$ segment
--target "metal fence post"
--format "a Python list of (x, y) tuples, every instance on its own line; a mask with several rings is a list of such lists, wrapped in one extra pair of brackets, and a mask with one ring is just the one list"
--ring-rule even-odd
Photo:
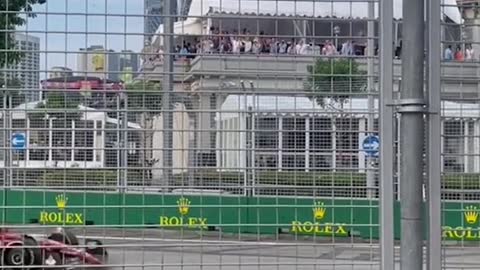
[(9, 188), (12, 188), (13, 184), (12, 163), (12, 123), (11, 116), (12, 112), (11, 103), (12, 105), (11, 98), (11, 94), (8, 90), (4, 90), (4, 118), (3, 118), (5, 129), (6, 129), (4, 141), (5, 141), (5, 158), (4, 162), (5, 170), (4, 180)]
[(380, 173), (381, 177), (379, 182), (380, 190), (380, 234), (381, 266), (382, 270), (395, 270), (394, 257), (394, 237), (393, 212), (394, 208), (393, 177), (393, 121), (393, 108), (388, 104), (392, 102), (393, 94), (393, 0), (383, 0), (379, 2), (380, 8), (380, 33), (382, 33), (380, 40), (380, 118), (380, 134), (381, 138), (380, 151)]
[(172, 174), (173, 158), (172, 154), (173, 142), (173, 98), (174, 92), (173, 85), (174, 45), (174, 22), (173, 17), (175, 13), (173, 4), (174, 0), (164, 0), (164, 17), (163, 40), (165, 56), (164, 54), (163, 69), (164, 73), (162, 77), (163, 87), (162, 86), (163, 95), (162, 99), (163, 133), (163, 185), (168, 186), (172, 184), (171, 182), (173, 177)]
[(441, 72), (441, 61), (439, 57), (441, 54), (441, 9), (440, 0), (428, 0), (428, 16), (427, 20), (428, 38), (428, 88), (428, 105), (429, 111), (428, 118), (428, 143), (427, 147), (428, 151), (427, 193), (428, 207), (427, 215), (428, 219), (427, 265), (429, 270), (441, 269), (441, 171), (441, 148), (439, 147), (441, 143), (441, 117), (440, 113), (441, 103), (441, 84), (440, 80)]
[(402, 127), (400, 133), (401, 165), (400, 169), (401, 173), (401, 190), (401, 233), (400, 270), (421, 270), (423, 265), (423, 230), (423, 209), (424, 147), (425, 126), (424, 119), (424, 67), (425, 55), (424, 50), (425, 46), (424, 23), (424, 2), (416, 0), (403, 0), (403, 13), (404, 31), (402, 59), (402, 87), (400, 96), (398, 112), (402, 115), (400, 120)]
[[(375, 2), (368, 2), (368, 20), (369, 18), (367, 29), (368, 42), (367, 43), (367, 64), (368, 76), (367, 80), (368, 96), (368, 115), (367, 136), (372, 136), (374, 128), (374, 99), (373, 95), (374, 87), (374, 80), (373, 76), (374, 72), (374, 38), (373, 40), (374, 32), (374, 24)], [(366, 157), (367, 167), (367, 198), (374, 198), (376, 193), (374, 189), (375, 185), (375, 178), (374, 165), (373, 165), (375, 158), (370, 155)]]

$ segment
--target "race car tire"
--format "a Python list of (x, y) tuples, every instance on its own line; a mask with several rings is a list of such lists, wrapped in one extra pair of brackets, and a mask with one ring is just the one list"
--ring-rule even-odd
[(29, 250), (33, 256), (33, 265), (37, 265), (37, 266), (42, 264), (42, 253), (41, 248), (37, 247), (38, 245), (37, 241), (33, 238), (27, 235), (26, 234), (23, 241), (25, 248)]
[(75, 235), (75, 234), (68, 230), (64, 229), (62, 229), (61, 232), (55, 232), (49, 235), (48, 239), (63, 243), (67, 245), (79, 245), (79, 243), (78, 239)]
[(91, 254), (96, 256), (107, 257), (108, 255), (107, 250), (103, 247), (103, 243), (99, 240), (93, 239), (85, 239), (85, 241), (86, 251)]
[(10, 266), (18, 267), (22, 266), (23, 267), (19, 269), (30, 269), (35, 268), (34, 263), (34, 258), (35, 260), (33, 253), (30, 249), (22, 247), (23, 246), (18, 245), (18, 246), (9, 247), (4, 250), (3, 255), (3, 261), (5, 265)]
[[(62, 256), (57, 252), (46, 252), (44, 257), (43, 258), (42, 265), (48, 265), (47, 261), (48, 259), (49, 261), (50, 257), (55, 261), (53, 265), (54, 265), (56, 270), (65, 270), (65, 268), (60, 267), (60, 268), (57, 266), (62, 265)], [(48, 270), (53, 268), (50, 267), (52, 265), (42, 269), (44, 270)]]

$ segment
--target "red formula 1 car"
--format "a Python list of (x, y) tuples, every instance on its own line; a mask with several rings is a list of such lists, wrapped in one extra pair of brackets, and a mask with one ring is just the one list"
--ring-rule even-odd
[(39, 270), (52, 268), (53, 269), (74, 269), (78, 267), (85, 266), (89, 267), (96, 266), (100, 267), (105, 264), (108, 257), (108, 254), (101, 241), (92, 239), (85, 239), (85, 245), (81, 246), (76, 236), (72, 232), (62, 228), (58, 228), (45, 238), (37, 239), (27, 234), (24, 234), (4, 229), (0, 230), (0, 241), (1, 265), (8, 268), (10, 266), (15, 269), (20, 269)]

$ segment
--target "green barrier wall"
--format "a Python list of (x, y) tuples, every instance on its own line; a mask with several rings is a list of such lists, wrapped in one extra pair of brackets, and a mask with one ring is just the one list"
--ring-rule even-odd
[[(5, 211), (4, 215), (7, 223), (27, 223), (58, 224), (73, 225), (90, 224), (115, 225), (119, 224), (119, 211), (121, 208), (121, 196), (117, 194), (86, 193), (72, 193), (33, 191), (9, 191), (7, 192), (2, 192), (2, 200)], [(65, 205), (64, 209), (61, 207), (63, 202)]]
[[(144, 194), (91, 193), (30, 191), (2, 191), (0, 195), (3, 211), (1, 217), (2, 222), (10, 224), (27, 224), (31, 223), (68, 225), (75, 226), (87, 224), (138, 227), (150, 226), (176, 229), (181, 228), (195, 230), (217, 230), (229, 233), (275, 234), (280, 232), (292, 234), (343, 237), (356, 236), (368, 239), (379, 237), (379, 218), (377, 201), (359, 200), (326, 199), (316, 200), (301, 198), (246, 197), (238, 196), (191, 196)], [(451, 203), (443, 204), (443, 237), (452, 240), (480, 240), (479, 226), (479, 211), (476, 204)], [(400, 239), (400, 218), (398, 201), (395, 205), (395, 238)]]

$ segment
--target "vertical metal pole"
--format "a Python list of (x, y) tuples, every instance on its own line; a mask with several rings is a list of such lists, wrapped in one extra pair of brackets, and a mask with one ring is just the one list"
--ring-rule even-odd
[[(3, 85), (2, 89), (3, 95), (3, 116), (2, 114), (4, 136), (3, 140), (4, 152), (3, 158), (4, 158), (3, 182), (3, 199), (2, 204), (3, 208), (2, 215), (2, 220), (6, 220), (7, 212), (8, 211), (7, 207), (7, 195), (8, 197), (7, 189), (10, 183), (8, 176), (8, 172), (9, 162), (8, 152), (9, 146), (9, 140), (8, 136), (10, 136), (7, 125), (9, 116), (8, 118), (9, 111), (7, 111), (7, 102), (6, 98), (7, 92)], [(4, 81), (6, 82), (6, 78)]]
[(250, 145), (251, 153), (251, 162), (250, 166), (251, 170), (251, 180), (250, 178), (251, 191), (250, 195), (255, 197), (256, 193), (256, 164), (255, 160), (256, 150), (255, 136), (256, 124), (256, 119), (255, 115), (257, 108), (256, 109), (257, 98), (258, 98), (255, 94), (255, 89), (252, 81), (250, 81), (250, 83), (252, 94), (252, 115), (251, 120), (251, 141)]
[(423, 212), (422, 208), (423, 201), (424, 143), (425, 130), (424, 119), (424, 48), (425, 39), (424, 32), (424, 0), (403, 0), (403, 16), (404, 32), (402, 58), (402, 84), (400, 105), (399, 110), (402, 129), (400, 135), (401, 163), (401, 190), (401, 261), (400, 266), (401, 270), (423, 270), (423, 253), (424, 229), (422, 220)]
[(7, 131), (8, 135), (7, 139), (8, 151), (7, 149), (8, 159), (8, 165), (7, 169), (8, 173), (8, 179), (9, 187), (12, 188), (13, 186), (13, 179), (12, 160), (13, 162), (12, 155), (13, 157), (12, 137), (13, 133), (12, 128), (12, 97), (11, 93), (8, 93), (7, 98), (7, 127), (8, 127)]
[(428, 105), (429, 109), (428, 120), (428, 176), (427, 189), (428, 211), (428, 232), (427, 265), (429, 270), (441, 269), (441, 191), (441, 148), (439, 147), (441, 143), (441, 117), (440, 113), (441, 101), (441, 87), (440, 82), (441, 70), (440, 68), (441, 62), (438, 56), (441, 55), (441, 0), (428, 0), (428, 78)]
[(380, 237), (381, 259), (381, 270), (395, 270), (394, 249), (394, 220), (393, 216), (394, 208), (393, 175), (393, 140), (394, 134), (393, 129), (393, 109), (390, 105), (393, 100), (393, 0), (379, 0), (380, 10), (380, 31), (381, 35), (380, 42), (380, 65), (379, 69), (380, 73), (380, 130), (381, 141), (380, 148), (380, 171), (381, 177), (380, 184)]
[[(368, 98), (368, 123), (367, 127), (368, 131), (368, 135), (373, 135), (374, 123), (374, 100), (373, 96), (374, 84), (373, 78), (374, 68), (374, 42), (373, 38), (374, 34), (374, 21), (375, 3), (371, 0), (368, 4), (368, 23), (367, 34), (368, 38), (367, 47), (367, 70), (368, 80), (367, 78)], [(375, 195), (375, 177), (373, 169), (374, 158), (369, 155), (366, 159), (367, 165), (367, 197), (372, 199)]]
[(244, 119), (245, 137), (245, 160), (244, 177), (244, 181), (243, 192), (244, 196), (249, 196), (248, 187), (249, 179), (249, 175), (248, 171), (250, 162), (250, 144), (249, 137), (250, 133), (248, 130), (248, 125), (250, 116), (250, 112), (248, 104), (248, 96), (243, 80), (240, 83), (243, 91), (244, 93), (244, 106), (243, 111)]
[(128, 139), (128, 96), (126, 93), (122, 93), (124, 106), (124, 110), (122, 114), (122, 128), (124, 129), (122, 133), (123, 133), (122, 147), (123, 152), (122, 159), (122, 169), (123, 173), (122, 178), (122, 190), (125, 191), (128, 187), (128, 146), (129, 148)]
[(163, 165), (164, 169), (163, 178), (163, 185), (170, 185), (172, 180), (172, 174), (173, 158), (172, 154), (173, 142), (173, 91), (174, 91), (173, 87), (174, 43), (174, 32), (173, 17), (175, 13), (174, 8), (173, 0), (164, 0), (164, 16), (163, 20), (164, 24), (163, 39), (165, 56), (163, 64), (164, 72), (162, 79), (162, 84), (163, 96), (162, 100), (163, 120)]
[(123, 175), (122, 168), (123, 160), (122, 162), (123, 157), (122, 152), (122, 139), (123, 133), (121, 132), (123, 120), (122, 122), (122, 109), (121, 105), (122, 101), (122, 97), (121, 94), (116, 96), (116, 116), (118, 120), (118, 122), (116, 128), (116, 132), (117, 142), (116, 146), (117, 148), (116, 152), (117, 162), (117, 188), (118, 192), (122, 192), (123, 191), (122, 187), (123, 185), (122, 180), (123, 182)]
[(11, 145), (11, 137), (10, 114), (8, 98), (9, 97), (9, 93), (7, 89), (4, 89), (3, 102), (4, 113), (3, 117), (4, 133), (4, 147), (5, 145), (4, 154), (4, 184), (7, 186), (11, 187), (10, 171), (11, 163), (10, 153)]

